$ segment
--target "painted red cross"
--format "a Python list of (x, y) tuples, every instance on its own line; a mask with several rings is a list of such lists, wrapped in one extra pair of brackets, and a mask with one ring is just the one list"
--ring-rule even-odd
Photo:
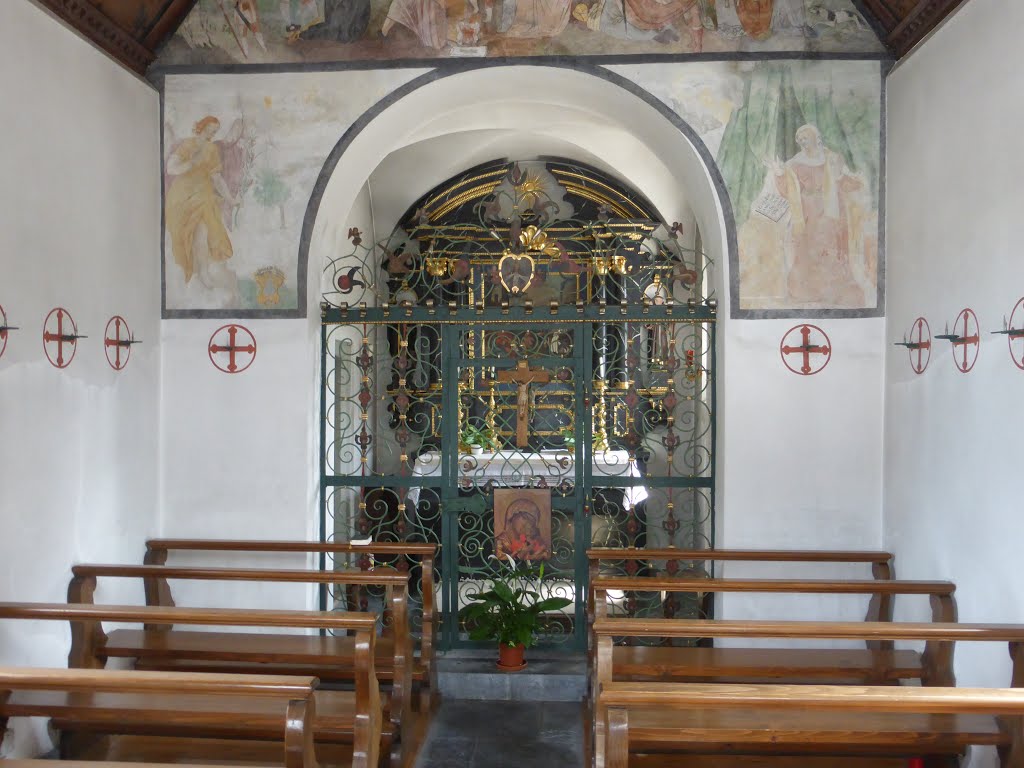
[[(121, 370), (126, 366), (129, 359), (132, 345), (136, 343), (125, 320), (120, 316), (114, 316), (109, 320), (105, 331), (104, 346), (108, 364), (115, 370)], [(122, 338), (122, 329), (126, 335)], [(113, 325), (113, 334), (110, 332)]]
[(915, 321), (911, 331), (909, 342), (905, 341), (909, 354), (911, 366), (916, 374), (922, 374), (930, 362), (931, 340), (931, 334), (929, 325), (923, 317), (919, 317)]
[[(960, 372), (967, 373), (972, 369), (977, 359), (980, 342), (979, 326), (976, 314), (969, 308), (965, 308), (958, 315), (954, 325), (954, 332), (940, 335), (936, 337), (948, 340), (952, 343), (954, 352), (953, 356), (954, 364)], [(962, 333), (958, 334), (955, 329), (962, 324)], [(958, 346), (961, 353), (958, 360)], [(971, 332), (972, 325), (974, 330)]]
[[(44, 324), (43, 342), (46, 355), (51, 364), (58, 368), (65, 368), (71, 363), (77, 350), (77, 339), (86, 337), (78, 334), (76, 324), (68, 311), (59, 307), (54, 309), (48, 314)], [(64, 351), (64, 344), (70, 344), (71, 348), (70, 356), (65, 360)], [(56, 360), (51, 355), (51, 344), (57, 344)], [(65, 327), (65, 318), (70, 326), (70, 334)], [(51, 323), (51, 319), (55, 317), (55, 323)]]
[[(220, 370), (227, 373), (239, 373), (247, 369), (252, 363), (255, 357), (257, 348), (255, 339), (251, 332), (243, 326), (230, 324), (217, 329), (211, 337), (208, 348), (209, 355), (212, 363)], [(226, 330), (227, 336), (227, 344), (220, 344), (216, 343), (217, 335)], [(214, 356), (227, 353), (228, 361), (226, 366), (222, 366)], [(248, 361), (241, 365), (236, 361), (239, 354), (251, 355)], [(248, 343), (239, 343), (237, 338), (240, 334), (248, 337)]]
[[(830, 360), (832, 350), (829, 338), (821, 328), (807, 323), (790, 329), (784, 336), (780, 345), (780, 350), (783, 362), (789, 370), (800, 375), (813, 375), (823, 370)], [(802, 355), (802, 363), (799, 368), (794, 368), (790, 363), (787, 356), (797, 354)], [(796, 345), (785, 343), (799, 330), (801, 344)], [(823, 337), (823, 343), (817, 344), (811, 343), (811, 336), (815, 331)], [(812, 355), (822, 355), (815, 360), (812, 366)], [(820, 361), (820, 366), (816, 365)]]

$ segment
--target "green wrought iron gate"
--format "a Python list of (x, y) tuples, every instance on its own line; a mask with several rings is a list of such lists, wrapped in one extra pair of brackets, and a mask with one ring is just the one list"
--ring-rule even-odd
[[(571, 598), (570, 607), (545, 615), (541, 643), (571, 651), (585, 648), (586, 548), (593, 546), (705, 548), (714, 540), (715, 302), (699, 297), (707, 265), (698, 247), (685, 248), (679, 226), (661, 226), (639, 200), (610, 195), (610, 180), (589, 169), (547, 161), (526, 168), (503, 162), (471, 171), (420, 201), (385, 243), (363, 245), (358, 230), (349, 231), (354, 251), (330, 262), (322, 312), (322, 537), (438, 543), (442, 648), (473, 646), (457, 612), (496, 569), (495, 553), (546, 562), (545, 594)], [(546, 218), (536, 213), (552, 195), (577, 218)], [(689, 605), (632, 605), (630, 613), (694, 613)], [(418, 602), (418, 563), (400, 556), (392, 564), (410, 570), (414, 601)], [(485, 221), (444, 220), (467, 209)], [(603, 215), (603, 200), (620, 216)]]

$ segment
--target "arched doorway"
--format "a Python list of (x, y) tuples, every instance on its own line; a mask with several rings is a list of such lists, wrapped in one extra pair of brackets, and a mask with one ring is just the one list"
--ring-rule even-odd
[[(402, 216), (394, 233), (378, 244), (344, 220), (323, 215), (326, 201), (353, 203), (357, 196), (344, 176), (380, 149), (352, 135), (326, 169), (316, 218), (307, 218), (310, 251), (326, 258), (323, 286), (324, 413), (323, 532), (326, 537), (426, 540), (442, 544), (442, 648), (470, 644), (455, 612), (486, 575), (509, 507), (496, 499), (495, 490), (544, 490), (549, 499), (537, 515), (550, 563), (551, 588), (573, 597), (573, 607), (547, 621), (547, 641), (563, 648), (582, 648), (586, 549), (590, 544), (703, 546), (713, 539), (714, 433), (714, 310), (702, 301), (710, 286), (694, 234), (712, 212), (710, 253), (723, 255), (730, 242), (707, 159), (655, 110), (653, 126), (636, 119), (636, 104), (606, 152), (591, 140), (588, 158), (600, 157), (601, 169), (567, 158), (530, 163), (488, 162), (441, 180)], [(403, 137), (394, 136), (396, 113), (382, 129), (394, 147), (376, 162), (381, 168), (393, 159), (413, 185), (460, 157), (473, 157), (472, 130), (523, 128), (505, 106), (499, 110), (458, 104)], [(650, 109), (650, 105), (603, 79), (555, 69), (556, 76), (608, 90)], [(672, 211), (665, 223), (650, 200), (615, 172), (630, 161), (660, 208)], [(674, 153), (661, 163), (652, 136), (672, 137)], [(393, 105), (458, 79), (473, 76), (469, 72), (427, 85)], [(448, 137), (462, 143), (438, 163), (438, 143)], [(547, 114), (565, 116), (582, 105), (570, 99)], [(685, 606), (650, 605), (631, 610), (689, 612)], [(413, 159), (403, 153), (430, 142), (432, 150)], [(515, 224), (506, 203), (517, 198), (521, 216)], [(471, 224), (476, 227), (476, 240), (453, 230)], [(469, 450), (469, 441), (483, 442), (481, 459)], [(585, 103), (595, 94), (576, 90)], [(613, 113), (623, 105), (604, 100)]]
[[(709, 546), (713, 538), (714, 310), (702, 299), (706, 262), (699, 249), (688, 246), (681, 225), (664, 223), (641, 193), (594, 169), (559, 158), (524, 162), (495, 161), (467, 170), (422, 196), (382, 243), (364, 242), (361, 230), (350, 229), (351, 251), (331, 261), (323, 327), (325, 414), (325, 509), (335, 538), (432, 542), (441, 545), (442, 648), (469, 645), (469, 629), (457, 613), (504, 565), (495, 556), (545, 562), (548, 575), (542, 594), (570, 598), (571, 607), (545, 616), (543, 634), (547, 643), (582, 650), (589, 546)], [(676, 615), (698, 610), (676, 604), (669, 609)], [(661, 604), (640, 606), (640, 612), (664, 612)]]

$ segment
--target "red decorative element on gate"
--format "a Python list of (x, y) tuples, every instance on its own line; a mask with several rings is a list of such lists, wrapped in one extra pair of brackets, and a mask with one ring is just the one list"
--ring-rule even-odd
[[(61, 368), (67, 367), (73, 359), (77, 350), (77, 340), (85, 337), (77, 334), (77, 327), (70, 313), (65, 309), (59, 307), (53, 309), (47, 316), (44, 322), (43, 337), (44, 351), (49, 361), (54, 367)], [(66, 346), (70, 346), (70, 354), (66, 350)]]
[[(785, 334), (780, 344), (780, 352), (783, 362), (790, 371), (800, 375), (813, 375), (823, 370), (831, 359), (832, 349), (830, 340), (826, 333), (818, 326), (807, 324), (801, 324), (793, 327)], [(794, 367), (791, 361), (793, 355), (799, 355), (799, 367)]]
[[(1014, 307), (1006, 331), (1011, 359), (1018, 368), (1024, 370), (1024, 326), (1024, 298), (1021, 298)], [(0, 348), (0, 354), (2, 354), (2, 348)]]
[(914, 322), (910, 333), (909, 340), (905, 337), (905, 345), (908, 349), (910, 364), (915, 373), (921, 375), (929, 365), (932, 344), (930, 326), (923, 317), (918, 317)]
[[(246, 327), (236, 324), (230, 324), (220, 327), (212, 334), (208, 347), (208, 351), (211, 362), (220, 370), (226, 373), (240, 373), (247, 369), (255, 359), (257, 347), (254, 336)], [(240, 363), (239, 358), (247, 355), (248, 359)], [(225, 354), (228, 358), (218, 357)]]
[(104, 337), (104, 350), (109, 365), (115, 370), (120, 371), (127, 365), (131, 351), (131, 346), (136, 343), (124, 318), (116, 315), (107, 322)]
[(960, 372), (967, 373), (973, 368), (978, 356), (980, 345), (980, 328), (976, 314), (969, 308), (965, 308), (958, 315), (954, 323), (954, 331), (935, 336), (949, 341), (953, 344), (953, 358), (954, 364)]

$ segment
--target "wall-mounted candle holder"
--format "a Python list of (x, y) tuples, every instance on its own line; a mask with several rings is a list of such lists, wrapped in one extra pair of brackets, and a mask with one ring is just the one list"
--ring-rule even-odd
[(908, 349), (911, 366), (915, 373), (922, 374), (929, 364), (932, 344), (930, 328), (926, 320), (922, 317), (918, 317), (913, 324), (909, 336), (905, 332), (902, 342), (895, 342), (895, 346), (901, 346)]
[(1002, 330), (991, 332), (994, 334), (1007, 336), (1008, 346), (1011, 358), (1017, 367), (1024, 370), (1024, 343), (1015, 344), (1015, 342), (1024, 342), (1024, 298), (1020, 298), (1010, 313), (1009, 321), (1004, 314)]
[(109, 365), (115, 370), (121, 371), (126, 365), (129, 359), (132, 346), (142, 341), (135, 339), (126, 321), (120, 316), (114, 316), (109, 320), (105, 330), (104, 339), (104, 350)]
[(9, 325), (6, 314), (2, 306), (0, 306), (0, 358), (4, 353), (7, 345), (8, 335), (10, 331), (19, 330), (18, 327)]
[[(88, 337), (78, 333), (76, 325), (70, 313), (64, 308), (58, 307), (51, 310), (44, 322), (43, 337), (44, 350), (48, 359), (53, 366), (59, 368), (65, 368), (71, 363), (77, 350), (77, 340)], [(70, 354), (66, 354), (66, 344), (70, 349)]]
[(954, 330), (951, 332), (947, 323), (944, 334), (937, 334), (934, 338), (950, 341), (954, 350), (953, 360), (958, 370), (963, 373), (969, 372), (973, 367), (977, 359), (980, 345), (980, 328), (976, 314), (969, 308), (965, 308), (958, 315), (954, 323)]

